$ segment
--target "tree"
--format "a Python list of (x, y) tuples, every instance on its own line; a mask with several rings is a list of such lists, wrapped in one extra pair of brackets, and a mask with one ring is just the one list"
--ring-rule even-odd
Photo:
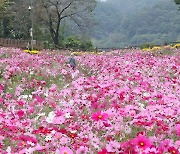
[(0, 0), (0, 29), (1, 33), (0, 36), (3, 37), (11, 37), (11, 26), (10, 22), (12, 17), (12, 15), (10, 11), (10, 8), (13, 3), (12, 1), (8, 0)]
[(28, 1), (30, 0), (16, 0), (16, 1), (12, 7), (11, 8), (11, 12), (13, 15), (13, 19), (11, 21), (13, 26), (12, 29), (14, 37), (14, 38), (19, 39), (30, 39), (30, 31), (29, 33), (31, 26), (31, 13), (28, 9), (28, 7), (32, 4)]
[(177, 5), (180, 5), (180, 0), (174, 0)]
[(51, 35), (51, 37), (56, 47), (60, 46), (59, 45), (60, 31), (60, 27), (64, 19), (65, 20), (70, 20), (74, 22), (79, 28), (84, 28), (89, 26), (92, 22), (93, 11), (96, 5), (96, 0), (37, 0), (36, 2), (36, 6), (38, 9), (38, 13), (35, 13), (39, 15), (39, 22), (40, 20), (42, 24), (48, 28)]
[(180, 0), (174, 0), (174, 1), (178, 6), (179, 4), (179, 10), (180, 8)]
[(96, 8), (95, 17), (100, 24), (96, 26), (95, 32), (92, 36), (94, 45), (100, 48), (107, 47), (124, 47), (127, 45), (137, 45), (145, 43), (163, 44), (165, 42), (173, 42), (179, 40), (180, 28), (180, 18), (179, 13), (177, 10), (177, 5), (175, 5), (174, 1), (168, 0), (170, 1), (160, 0), (151, 0), (151, 2), (144, 0), (134, 0), (132, 3), (132, 0), (108, 0), (104, 2), (99, 1)]
[[(30, 40), (31, 39), (30, 34), (30, 30), (32, 26), (32, 21), (33, 23), (33, 29), (34, 39), (44, 41), (51, 37), (49, 35), (49, 34), (45, 28), (44, 30), (44, 25), (40, 25), (38, 22), (39, 21), (38, 17), (39, 9), (36, 5), (35, 0), (15, 0), (15, 2), (11, 7), (10, 11), (8, 11), (12, 14), (13, 18), (11, 20), (12, 29), (11, 30), (13, 34), (13, 38), (18, 39)], [(31, 6), (31, 9), (28, 8)]]
[(4, 3), (5, 0), (0, 0), (0, 5)]

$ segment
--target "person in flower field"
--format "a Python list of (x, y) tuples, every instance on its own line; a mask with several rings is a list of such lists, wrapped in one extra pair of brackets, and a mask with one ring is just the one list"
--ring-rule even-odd
[(74, 57), (70, 57), (69, 59), (69, 63), (72, 69), (74, 70), (76, 66), (76, 62)]

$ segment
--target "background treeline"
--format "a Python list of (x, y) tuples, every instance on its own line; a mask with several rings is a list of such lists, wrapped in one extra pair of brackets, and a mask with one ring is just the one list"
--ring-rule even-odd
[[(47, 48), (61, 47), (64, 48), (80, 48), (84, 50), (95, 47), (114, 48), (145, 44), (143, 43), (162, 44), (180, 40), (180, 13), (176, 4), (180, 4), (180, 0), (108, 0), (104, 2), (97, 0), (55, 0), (50, 3), (52, 1), (46, 0), (0, 0), (0, 38), (9, 38), (30, 40), (30, 29), (32, 25), (32, 14), (33, 12), (34, 32), (34, 40), (44, 41)], [(29, 12), (28, 8), (31, 4), (33, 9)], [(65, 12), (61, 11), (65, 9)], [(55, 9), (58, 8), (58, 11)]]
[(45, 47), (50, 48), (79, 48), (85, 50), (93, 47), (90, 37), (89, 38), (88, 33), (92, 26), (94, 26), (94, 10), (96, 6), (96, 0), (36, 0), (0, 0), (0, 37), (3, 38), (21, 39), (26, 40), (31, 40), (32, 38), (31, 32), (33, 31), (33, 39), (35, 40), (44, 41)]
[[(99, 2), (95, 10), (96, 14), (96, 18), (99, 24), (95, 29), (95, 31), (92, 35), (94, 39), (93, 41), (96, 46), (101, 47), (122, 47), (132, 45), (139, 45), (144, 43), (161, 44), (167, 42), (171, 42), (175, 41), (180, 40), (180, 12), (175, 4), (173, 0), (114, 0), (108, 0), (105, 2)], [(180, 3), (179, 0), (176, 0), (177, 3)]]

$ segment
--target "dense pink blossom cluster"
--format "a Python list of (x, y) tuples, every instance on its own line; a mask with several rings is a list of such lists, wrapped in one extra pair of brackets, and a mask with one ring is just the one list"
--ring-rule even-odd
[(23, 52), (19, 49), (1, 48), (0, 51), (0, 153), (5, 154), (32, 154), (35, 152), (43, 153), (68, 154), (161, 154), (167, 153), (174, 154), (180, 154), (180, 77), (180, 57), (178, 53), (171, 55), (152, 56), (152, 55), (138, 50), (122, 52), (116, 51), (110, 54), (94, 55), (88, 54), (81, 56), (76, 56), (77, 67), (74, 71), (67, 63), (68, 59), (67, 55), (56, 52), (42, 52), (37, 55), (31, 55)]

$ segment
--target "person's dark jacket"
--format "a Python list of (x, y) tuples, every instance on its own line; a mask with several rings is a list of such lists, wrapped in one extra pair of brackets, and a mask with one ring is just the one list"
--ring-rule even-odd
[(74, 69), (76, 67), (76, 63), (74, 58), (71, 57), (69, 60), (69, 62), (70, 66)]

